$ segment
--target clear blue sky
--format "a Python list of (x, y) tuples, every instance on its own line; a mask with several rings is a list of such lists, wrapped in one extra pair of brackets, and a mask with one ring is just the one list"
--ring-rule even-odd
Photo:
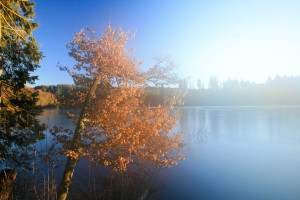
[(61, 65), (71, 65), (75, 63), (68, 55), (65, 45), (72, 40), (73, 33), (87, 26), (94, 27), (96, 31), (101, 32), (109, 20), (114, 27), (122, 26), (125, 30), (137, 31), (135, 39), (130, 42), (129, 47), (135, 48), (135, 56), (144, 61), (144, 69), (148, 68), (153, 64), (152, 57), (159, 55), (170, 55), (178, 68), (178, 72), (192, 80), (201, 79), (206, 83), (210, 76), (217, 76), (219, 80), (234, 78), (258, 82), (264, 82), (269, 76), (282, 75), (300, 75), (300, 1), (276, 0), (265, 1), (261, 0), (237, 1), (215, 0), (195, 1), (191, 0), (187, 1), (163, 0), (135, 1), (113, 0), (109, 1), (91, 0), (35, 0), (36, 21), (40, 22), (40, 26), (34, 33), (45, 57), (40, 63), (41, 67), (35, 74), (40, 77), (36, 84), (46, 84), (73, 83), (65, 72), (60, 72), (56, 65), (59, 61)]

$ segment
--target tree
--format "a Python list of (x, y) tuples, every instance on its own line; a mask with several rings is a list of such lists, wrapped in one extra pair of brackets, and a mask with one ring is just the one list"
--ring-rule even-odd
[(214, 90), (218, 90), (219, 89), (219, 85), (217, 77), (213, 76), (209, 78), (209, 89)]
[(151, 82), (156, 87), (174, 86), (183, 81), (174, 71), (175, 67), (175, 65), (169, 56), (163, 57), (156, 56), (154, 59), (156, 62), (153, 67), (150, 68), (145, 74), (148, 80), (148, 82)]
[(241, 89), (240, 82), (236, 79), (228, 79), (225, 81), (223, 81), (223, 90), (232, 91), (236, 92)]
[(179, 83), (179, 88), (182, 89), (188, 89), (188, 81), (185, 77), (185, 79), (182, 79)]
[(38, 139), (43, 137), (40, 131), (44, 128), (35, 117), (41, 112), (41, 108), (36, 106), (37, 98), (38, 94), (28, 88), (24, 87), (26, 83), (33, 84), (37, 77), (30, 74), (39, 67), (39, 61), (42, 57), (42, 54), (39, 50), (38, 46), (34, 37), (32, 37), (32, 32), (38, 27), (38, 23), (32, 22), (34, 14), (33, 8), (35, 3), (25, 0), (7, 0), (5, 1), (0, 1), (0, 138), (1, 136), (0, 145), (1, 150), (0, 157), (1, 162), (12, 163), (21, 165), (26, 151), (24, 147), (35, 142)]
[(204, 89), (204, 85), (201, 79), (198, 79), (197, 84), (198, 90), (200, 90)]
[(0, 59), (1, 63), (0, 68), (0, 75), (2, 79), (7, 81), (11, 84), (18, 89), (23, 88), (26, 83), (34, 83), (38, 76), (32, 76), (29, 74), (39, 67), (38, 64), (39, 61), (42, 57), (42, 55), (38, 48), (35, 38), (31, 36), (33, 31), (38, 27), (38, 23), (32, 22), (34, 14), (33, 8), (35, 3), (28, 0), (7, 0), (0, 2), (0, 22), (1, 20), (0, 31), (1, 52)]
[[(131, 57), (131, 51), (127, 51), (125, 47), (127, 43), (134, 35), (130, 32), (124, 32), (122, 29), (116, 30), (108, 25), (99, 40), (95, 38), (95, 32), (91, 29), (87, 29), (87, 34), (83, 31), (74, 34), (74, 38), (67, 47), (70, 50), (68, 54), (78, 62), (73, 68), (67, 67), (60, 68), (66, 70), (72, 77), (76, 85), (80, 85), (89, 89), (84, 93), (76, 93), (77, 101), (68, 103), (81, 104), (81, 110), (76, 122), (76, 127), (74, 132), (69, 129), (53, 128), (52, 132), (60, 142), (64, 144), (64, 150), (68, 157), (62, 179), (58, 189), (58, 199), (66, 199), (76, 163), (81, 158), (85, 156), (91, 160), (94, 164), (100, 164), (112, 167), (113, 171), (126, 171), (128, 164), (139, 160), (147, 160), (156, 163), (159, 167), (160, 165), (171, 166), (184, 157), (171, 151), (179, 150), (181, 139), (180, 134), (170, 133), (172, 129), (176, 124), (178, 117), (177, 112), (172, 112), (173, 107), (180, 97), (172, 97), (165, 99), (164, 103), (155, 108), (149, 106), (145, 104), (144, 97), (145, 86), (148, 81), (156, 80), (155, 75), (151, 76), (147, 73), (143, 73), (139, 70), (140, 64), (137, 59)], [(150, 74), (154, 74), (162, 68), (156, 67)], [(65, 133), (73, 137), (69, 141)], [(97, 96), (97, 91), (102, 94)]]

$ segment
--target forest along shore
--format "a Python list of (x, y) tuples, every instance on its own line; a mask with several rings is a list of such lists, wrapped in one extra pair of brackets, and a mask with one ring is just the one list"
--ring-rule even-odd
[[(160, 88), (150, 87), (146, 88), (146, 100), (150, 105), (155, 106), (162, 103), (163, 99), (168, 96), (176, 95), (179, 91), (185, 91), (186, 95), (183, 100), (185, 106), (295, 106), (300, 105), (300, 95), (298, 91), (300, 90), (300, 77), (280, 77), (278, 76), (273, 79), (269, 79), (265, 84), (258, 84), (234, 80), (228, 80), (221, 83), (215, 81), (215, 84), (210, 84), (208, 88), (204, 88), (202, 84), (196, 89), (187, 88), (187, 84), (180, 84), (178, 88)], [(37, 104), (43, 107), (55, 107), (59, 106), (59, 98), (62, 97), (67, 100), (71, 90), (85, 90), (85, 88), (81, 88), (68, 84), (60, 84), (56, 85), (51, 85), (47, 86), (43, 85), (37, 86), (33, 89), (39, 91), (39, 100)], [(101, 91), (98, 91), (98, 96), (101, 96)]]

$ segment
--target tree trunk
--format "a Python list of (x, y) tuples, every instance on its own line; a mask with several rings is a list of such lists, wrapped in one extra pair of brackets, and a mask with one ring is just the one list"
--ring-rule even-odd
[[(75, 152), (82, 152), (81, 141), (82, 132), (84, 128), (84, 121), (85, 115), (88, 109), (89, 104), (91, 99), (94, 94), (98, 84), (100, 80), (100, 76), (96, 78), (87, 95), (85, 99), (85, 101), (82, 107), (79, 118), (77, 122), (74, 134), (72, 141), (70, 150), (74, 151)], [(57, 199), (60, 200), (65, 200), (68, 194), (69, 188), (77, 160), (71, 157), (68, 157), (67, 160), (64, 171), (63, 176), (58, 189), (57, 195)]]
[(0, 200), (6, 200), (8, 199), (10, 194), (13, 187), (13, 184), (16, 178), (17, 174), (17, 172), (11, 169), (4, 169), (6, 170), (2, 170), (0, 174)]

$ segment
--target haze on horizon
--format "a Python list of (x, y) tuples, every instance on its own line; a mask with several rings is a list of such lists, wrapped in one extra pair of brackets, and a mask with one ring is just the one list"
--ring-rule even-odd
[(39, 80), (36, 85), (46, 84), (45, 85), (65, 83), (72, 83), (65, 73), (60, 71), (56, 66), (59, 61), (61, 65), (71, 65), (75, 63), (68, 55), (65, 45), (72, 40), (73, 33), (87, 26), (93, 27), (100, 32), (109, 21), (115, 27), (121, 26), (126, 30), (136, 30), (136, 37), (130, 42), (129, 47), (135, 48), (134, 55), (144, 62), (144, 68), (150, 67), (153, 63), (152, 57), (170, 55), (177, 66), (179, 73), (195, 82), (199, 79), (203, 80), (206, 85), (210, 76), (215, 76), (221, 81), (229, 78), (241, 80), (247, 80), (259, 83), (265, 82), (269, 76), (291, 76), (300, 75), (300, 22), (299, 1), (284, 0), (278, 1), (195, 1), (132, 1), (128, 2), (115, 0), (110, 2), (100, 1), (46, 1), (36, 0), (36, 19), (41, 25), (34, 34), (45, 56), (41, 63), (41, 67), (37, 73)]

